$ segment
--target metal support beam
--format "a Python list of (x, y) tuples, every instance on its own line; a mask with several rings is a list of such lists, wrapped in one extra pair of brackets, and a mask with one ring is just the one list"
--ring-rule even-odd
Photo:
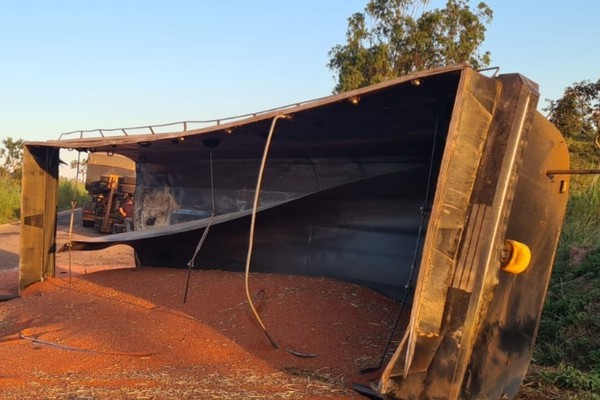
[(56, 244), (56, 228), (57, 210), (59, 149), (47, 147), (33, 147), (25, 146), (23, 152), (22, 202), (21, 213), (20, 255), (19, 268), (19, 286), (20, 290), (31, 284), (54, 275)]

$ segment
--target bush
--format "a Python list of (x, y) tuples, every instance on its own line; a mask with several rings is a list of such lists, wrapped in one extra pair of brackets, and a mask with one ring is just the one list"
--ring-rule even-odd
[(71, 202), (76, 201), (76, 207), (81, 207), (85, 201), (89, 201), (90, 197), (83, 183), (64, 178), (60, 178), (59, 182), (58, 205), (58, 209), (59, 211), (71, 209)]
[(560, 364), (556, 370), (548, 370), (541, 373), (544, 378), (549, 381), (555, 386), (559, 388), (583, 390), (597, 393), (600, 392), (600, 373), (586, 373), (565, 364)]
[[(18, 221), (20, 217), (21, 197), (21, 181), (7, 174), (0, 174), (0, 224)], [(65, 178), (60, 178), (58, 190), (58, 210), (61, 211), (70, 209), (72, 200), (76, 201), (76, 207), (81, 207), (85, 201), (89, 201), (90, 197), (85, 188), (83, 183), (79, 183)]]
[(21, 195), (21, 185), (19, 180), (15, 179), (8, 175), (4, 174), (0, 174), (0, 224), (18, 221), (20, 217)]

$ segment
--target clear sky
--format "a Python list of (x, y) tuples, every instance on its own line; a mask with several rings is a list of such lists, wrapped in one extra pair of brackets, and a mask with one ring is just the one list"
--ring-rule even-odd
[[(264, 0), (242, 1), (174, 0), (168, 1), (138, 0), (70, 1), (0, 0), (0, 140), (9, 137), (31, 140), (56, 139), (61, 132), (83, 129), (124, 127), (187, 120), (212, 119), (256, 111), (328, 95), (334, 86), (333, 73), (326, 68), (329, 50), (336, 44), (344, 42), (347, 19), (354, 12), (363, 10), (367, 0)], [(558, 99), (565, 87), (577, 81), (600, 79), (600, 22), (600, 1), (487, 0), (495, 14), (482, 49), (492, 51), (492, 66), (499, 66), (502, 73), (519, 72), (540, 84), (541, 98)], [(431, 7), (441, 6), (443, 1), (431, 1)]]

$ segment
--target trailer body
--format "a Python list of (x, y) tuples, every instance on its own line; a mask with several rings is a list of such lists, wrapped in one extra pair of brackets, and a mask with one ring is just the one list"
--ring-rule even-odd
[[(54, 212), (58, 148), (65, 147), (86, 151), (111, 151), (136, 161), (135, 231), (73, 243), (72, 249), (91, 250), (122, 243), (133, 246), (139, 266), (186, 267), (205, 228), (211, 228), (195, 264), (229, 270), (243, 270), (253, 203), (261, 159), (267, 149), (267, 162), (259, 197), (252, 271), (321, 276), (352, 281), (402, 300), (411, 316), (402, 340), (386, 366), (372, 395), (409, 399), (436, 399), (511, 398), (516, 394), (529, 364), (567, 202), (568, 176), (550, 176), (546, 171), (569, 168), (568, 151), (561, 135), (536, 109), (539, 96), (537, 85), (518, 73), (488, 77), (463, 64), (421, 72), (349, 92), (199, 129), (162, 134), (30, 143), (25, 144), (21, 253), (21, 288), (53, 274), (55, 241)], [(270, 131), (274, 132), (271, 145), (266, 140)]]

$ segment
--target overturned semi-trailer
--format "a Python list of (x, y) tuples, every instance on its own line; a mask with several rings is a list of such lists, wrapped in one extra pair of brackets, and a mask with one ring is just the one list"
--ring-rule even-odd
[[(374, 389), (357, 389), (374, 397), (388, 395), (398, 398), (510, 398), (516, 394), (529, 363), (567, 201), (568, 179), (548, 171), (569, 169), (568, 153), (562, 135), (537, 111), (538, 86), (518, 73), (488, 77), (463, 64), (421, 72), (353, 91), (198, 129), (173, 133), (101, 137), (26, 143), (24, 153), (20, 284), (21, 288), (54, 274), (57, 175), (59, 148), (120, 154), (136, 161), (135, 231), (72, 243), (72, 249), (98, 249), (122, 242), (134, 247), (138, 266), (186, 266), (193, 257), (197, 265), (241, 271), (247, 259), (250, 224), (257, 215), (254, 236), (252, 270), (331, 277), (363, 284), (406, 302), (411, 317), (403, 338)], [(194, 255), (200, 236), (211, 227), (201, 250)], [(253, 210), (257, 186), (260, 196)]]

